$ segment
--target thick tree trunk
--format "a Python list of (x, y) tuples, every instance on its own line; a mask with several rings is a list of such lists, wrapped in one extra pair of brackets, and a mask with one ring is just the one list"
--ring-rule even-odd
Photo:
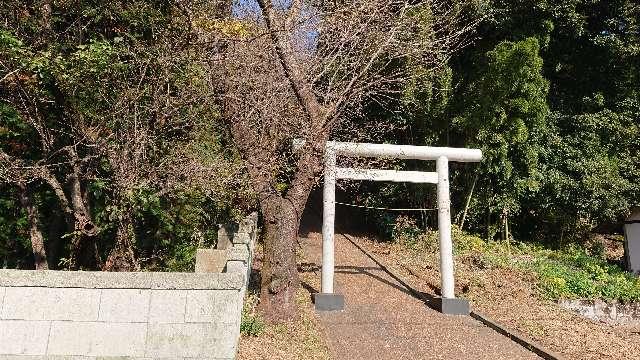
[(94, 223), (89, 208), (86, 195), (81, 185), (81, 172), (78, 155), (73, 148), (67, 148), (72, 170), (68, 177), (69, 202), (73, 212), (74, 230), (73, 229), (72, 243), (71, 266), (75, 268), (82, 266), (90, 268), (94, 268), (100, 264), (99, 256), (96, 252), (96, 238), (99, 232), (99, 228)]
[[(295, 52), (290, 41), (281, 31), (277, 12), (271, 0), (258, 0), (258, 4), (283, 71), (301, 108), (308, 118), (310, 123), (309, 132), (305, 138), (306, 143), (299, 152), (295, 167), (297, 169), (286, 195), (282, 197), (274, 187), (274, 169), (271, 165), (275, 156), (279, 156), (277, 150), (270, 148), (263, 140), (263, 134), (258, 134), (240, 118), (231, 123), (231, 129), (235, 142), (243, 156), (254, 188), (260, 200), (260, 205), (264, 219), (264, 263), (262, 271), (261, 306), (268, 319), (273, 322), (280, 322), (293, 319), (296, 314), (295, 297), (299, 281), (297, 272), (296, 255), (297, 236), (300, 219), (315, 179), (322, 171), (322, 156), (325, 144), (330, 134), (337, 107), (328, 110), (323, 107), (314, 93), (312, 84), (307, 81), (304, 72), (296, 60)], [(298, 1), (294, 1), (291, 11), (295, 14), (300, 5)]]
[(18, 185), (20, 192), (20, 200), (21, 204), (27, 213), (29, 228), (29, 234), (34, 256), (35, 270), (47, 270), (48, 266), (44, 242), (44, 238), (40, 229), (39, 218), (38, 220), (39, 215), (37, 207), (34, 203), (31, 194), (30, 194), (26, 184), (22, 183)]
[(264, 219), (264, 260), (262, 272), (261, 302), (260, 306), (269, 320), (273, 322), (280, 322), (292, 319), (296, 313), (295, 294), (299, 283), (296, 260), (296, 248), (299, 223), (299, 209), (295, 209), (292, 203), (286, 199), (276, 196), (272, 196), (262, 201), (261, 206)]
[(93, 244), (98, 233), (98, 228), (93, 222), (83, 196), (79, 180), (77, 176), (72, 175), (69, 180), (70, 194), (71, 204), (73, 209), (74, 221), (74, 227), (72, 239), (72, 252), (71, 256), (72, 262), (72, 266), (76, 267), (80, 265), (89, 267), (93, 267), (97, 264), (94, 263)]

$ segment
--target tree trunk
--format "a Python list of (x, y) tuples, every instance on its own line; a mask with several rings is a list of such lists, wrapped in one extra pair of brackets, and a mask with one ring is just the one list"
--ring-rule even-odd
[(479, 175), (479, 171), (476, 170), (476, 174), (475, 174), (473, 182), (467, 198), (466, 200), (464, 209), (460, 224), (460, 230), (463, 230), (464, 228), (465, 223), (468, 211), (470, 204)]
[(121, 217), (117, 228), (115, 246), (111, 251), (103, 267), (103, 270), (108, 271), (139, 271), (139, 265), (136, 259), (133, 247), (134, 243), (133, 239), (135, 238), (133, 226), (133, 218), (128, 208), (126, 209)]
[(487, 241), (489, 241), (493, 240), (491, 237), (491, 211), (489, 207), (487, 207), (486, 210), (486, 237)]
[(298, 230), (300, 219), (298, 214), (302, 212), (297, 210), (289, 200), (276, 196), (272, 196), (261, 201), (261, 207), (264, 220), (264, 261), (262, 271), (261, 301), (260, 306), (270, 322), (280, 322), (290, 320), (295, 316), (296, 312), (295, 294), (299, 283), (296, 260), (296, 249)]
[(505, 238), (508, 243), (510, 242), (510, 235), (508, 219), (509, 217), (508, 210), (505, 210)]
[(74, 214), (73, 225), (73, 234), (71, 238), (72, 249), (71, 250), (71, 264), (74, 269), (79, 266), (90, 267), (95, 267), (92, 245), (98, 233), (98, 228), (94, 224), (83, 198), (78, 179), (72, 178), (70, 196)]
[(35, 270), (48, 270), (48, 266), (45, 248), (44, 245), (44, 239), (40, 229), (39, 218), (38, 220), (39, 215), (37, 207), (34, 203), (31, 194), (30, 194), (26, 184), (22, 183), (18, 185), (20, 192), (20, 200), (21, 204), (27, 213), (29, 228), (29, 234), (34, 256)]
[(96, 247), (95, 242), (99, 231), (98, 227), (94, 224), (88, 205), (86, 201), (87, 197), (82, 188), (80, 180), (81, 170), (79, 166), (79, 159), (74, 149), (70, 148), (67, 150), (71, 163), (72, 171), (68, 177), (69, 197), (71, 206), (73, 210), (74, 222), (74, 229), (72, 239), (71, 267), (75, 268), (79, 266), (94, 268), (100, 262), (96, 260), (97, 255), (94, 250)]
[(38, 45), (46, 46), (51, 39), (53, 35), (52, 18), (53, 7), (52, 6), (52, 0), (46, 0), (41, 3), (39, 10), (39, 18), (41, 29), (38, 40)]

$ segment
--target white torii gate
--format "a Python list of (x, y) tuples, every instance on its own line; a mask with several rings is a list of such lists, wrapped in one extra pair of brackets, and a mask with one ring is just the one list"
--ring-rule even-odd
[[(330, 141), (326, 144), (324, 159), (325, 165), (323, 203), (323, 228), (321, 293), (315, 295), (316, 309), (322, 311), (340, 310), (344, 308), (344, 296), (334, 293), (334, 258), (335, 184), (337, 179), (343, 179), (437, 184), (438, 220), (440, 255), (441, 287), (442, 296), (439, 307), (444, 314), (469, 314), (468, 302), (455, 298), (454, 289), (454, 269), (451, 233), (451, 225), (448, 163), (452, 161), (459, 162), (479, 162), (482, 158), (482, 151), (475, 149), (379, 144), (336, 142)], [(436, 160), (436, 172), (425, 172), (367, 169), (340, 168), (336, 166), (336, 159), (338, 155), (354, 157), (381, 157), (403, 159)]]

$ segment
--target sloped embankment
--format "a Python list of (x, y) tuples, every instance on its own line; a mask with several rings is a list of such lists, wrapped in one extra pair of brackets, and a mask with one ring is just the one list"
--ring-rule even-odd
[[(593, 267), (591, 272), (584, 270), (598, 261), (583, 258), (587, 254), (561, 254), (550, 251), (503, 244), (486, 245), (482, 240), (465, 238), (457, 233), (456, 240), (456, 294), (471, 300), (473, 310), (481, 312), (509, 328), (526, 334), (546, 347), (571, 359), (634, 359), (640, 356), (640, 325), (616, 325), (600, 321), (593, 321), (561, 307), (553, 297), (555, 290), (560, 296), (575, 297), (576, 293), (590, 293), (595, 297), (601, 296), (603, 291), (620, 292), (624, 296), (635, 296), (633, 291), (640, 291), (634, 279), (630, 279), (612, 269)], [(394, 243), (378, 242), (365, 238), (356, 239), (365, 247), (386, 262), (388, 266), (404, 276), (415, 288), (428, 294), (437, 295), (440, 284), (439, 268), (436, 243), (429, 237), (412, 241), (401, 240)], [(555, 269), (560, 273), (548, 273), (544, 270)], [(604, 270), (607, 274), (592, 274)], [(594, 281), (599, 277), (602, 281)]]

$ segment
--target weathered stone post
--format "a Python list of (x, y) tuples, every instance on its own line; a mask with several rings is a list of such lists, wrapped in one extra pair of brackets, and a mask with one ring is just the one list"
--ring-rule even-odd
[(625, 250), (625, 259), (627, 270), (640, 275), (640, 208), (636, 208), (627, 219), (624, 226), (625, 240), (624, 246)]

